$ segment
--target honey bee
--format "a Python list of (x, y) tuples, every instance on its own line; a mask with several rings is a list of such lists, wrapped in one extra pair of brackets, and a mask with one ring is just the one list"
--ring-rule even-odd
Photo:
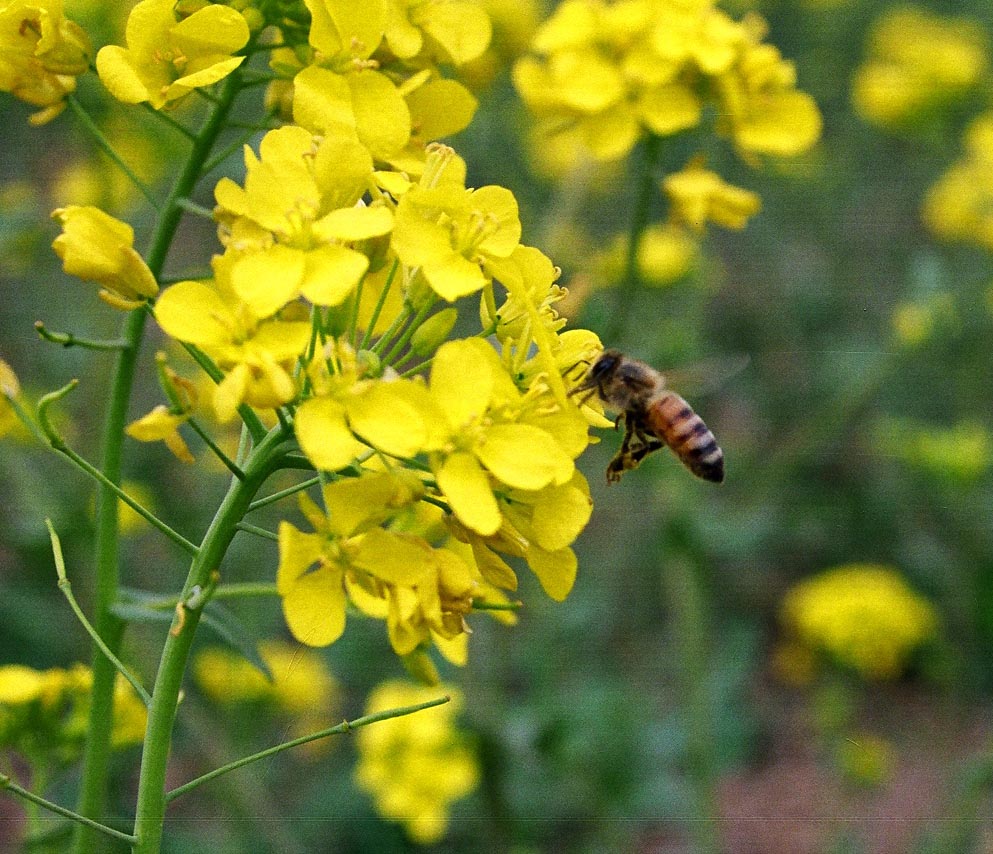
[(625, 471), (636, 468), (647, 455), (668, 446), (684, 465), (699, 477), (712, 482), (722, 482), (724, 478), (724, 456), (712, 432), (681, 396), (668, 389), (663, 374), (645, 363), (627, 356), (612, 348), (603, 351), (592, 364), (582, 382), (573, 390), (573, 394), (585, 392), (596, 394), (605, 405), (619, 411), (617, 426), (624, 422), (625, 433), (620, 450), (607, 467), (607, 479), (609, 483), (617, 482)]

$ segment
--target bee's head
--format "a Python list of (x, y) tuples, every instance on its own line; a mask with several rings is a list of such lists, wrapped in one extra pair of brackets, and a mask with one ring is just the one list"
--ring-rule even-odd
[(591, 383), (595, 384), (609, 377), (617, 368), (623, 357), (619, 350), (611, 349), (607, 349), (602, 352), (594, 362), (590, 368), (588, 376)]

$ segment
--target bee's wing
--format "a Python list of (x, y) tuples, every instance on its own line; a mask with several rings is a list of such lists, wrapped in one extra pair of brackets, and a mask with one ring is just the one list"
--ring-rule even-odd
[(746, 370), (752, 359), (746, 352), (734, 355), (711, 358), (672, 370), (662, 371), (666, 382), (666, 386), (677, 391), (682, 395), (688, 395), (694, 397), (706, 396), (721, 388), (728, 382)]

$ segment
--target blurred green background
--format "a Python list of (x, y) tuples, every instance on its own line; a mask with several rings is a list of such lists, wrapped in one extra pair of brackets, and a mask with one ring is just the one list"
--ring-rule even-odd
[[(579, 580), (565, 604), (549, 602), (530, 575), (522, 574), (524, 608), (516, 628), (476, 619), (470, 664), (442, 675), (465, 692), (462, 724), (481, 758), (482, 785), (455, 807), (442, 851), (845, 852), (981, 851), (993, 843), (987, 784), (993, 781), (989, 702), (993, 681), (993, 531), (990, 527), (993, 381), (993, 242), (981, 236), (984, 217), (993, 222), (993, 150), (974, 175), (976, 229), (944, 229), (921, 216), (930, 188), (969, 154), (964, 135), (990, 105), (993, 11), (986, 0), (920, 6), (982, 49), (985, 63), (976, 79), (953, 85), (941, 76), (941, 38), (907, 30), (911, 66), (926, 69), (905, 86), (925, 92), (893, 121), (853, 107), (853, 82), (872, 58), (880, 23), (897, 6), (872, 0), (725, 3), (734, 17), (756, 8), (769, 22), (768, 40), (796, 63), (800, 88), (814, 95), (825, 117), (822, 141), (811, 153), (788, 162), (745, 165), (712, 136), (686, 134), (663, 144), (665, 172), (704, 149), (710, 169), (762, 196), (762, 210), (743, 231), (710, 231), (682, 275), (639, 288), (611, 345), (664, 369), (706, 365), (715, 376), (697, 392), (681, 388), (719, 439), (726, 455), (727, 481), (719, 487), (693, 479), (671, 455), (657, 454), (609, 490), (602, 474), (621, 437), (607, 432), (582, 462), (596, 501), (592, 522), (577, 544)], [(93, 459), (111, 357), (41, 342), (32, 323), (95, 337), (115, 335), (118, 317), (62, 272), (48, 245), (58, 230), (46, 217), (77, 185), (79, 164), (111, 174), (67, 115), (38, 130), (27, 127), (28, 108), (5, 97), (0, 183), (0, 353), (34, 397), (79, 376), (85, 382), (64, 406), (72, 444)], [(609, 288), (611, 248), (629, 226), (640, 148), (626, 162), (550, 177), (535, 165), (527, 112), (512, 89), (505, 61), (480, 94), (480, 113), (454, 144), (469, 164), (469, 186), (500, 182), (520, 200), (525, 240), (547, 251), (580, 296), (570, 320), (604, 334), (618, 313), (618, 292)], [(355, 743), (345, 736), (325, 755), (286, 753), (206, 788), (173, 808), (168, 851), (417, 851), (399, 826), (381, 821), (351, 779)], [(50, 516), (61, 534), (77, 595), (87, 607), (93, 486), (14, 430), (0, 439), (0, 658), (42, 669), (89, 659), (88, 642), (58, 591), (43, 519)], [(891, 567), (929, 607), (934, 627), (883, 676), (861, 669), (828, 641), (798, 637), (782, 603), (801, 580), (849, 564)], [(173, 750), (177, 781), (284, 738), (291, 724), (274, 711), (219, 710), (191, 684)], [(158, 511), (180, 531), (201, 532), (226, 485), (222, 472), (180, 466), (159, 446), (128, 444), (127, 477), (149, 490)], [(403, 673), (379, 625), (354, 621), (341, 641), (321, 652), (340, 686), (334, 720), (361, 714), (365, 696), (379, 680)], [(141, 527), (125, 541), (127, 586), (166, 592), (177, 590), (185, 570), (168, 544)], [(272, 578), (276, 547), (244, 538), (227, 558), (227, 580)], [(898, 602), (835, 615), (828, 595), (827, 624), (844, 632), (847, 618), (885, 648)], [(286, 636), (277, 600), (262, 599), (231, 606), (259, 637)], [(139, 624), (128, 632), (126, 659), (152, 675), (163, 626)], [(173, 276), (196, 269), (214, 248), (209, 228), (190, 229), (182, 235), (191, 266), (175, 251)], [(159, 402), (151, 369), (157, 331), (148, 344), (134, 415)], [(122, 814), (132, 795), (135, 752), (120, 755), (116, 809)], [(18, 803), (0, 799), (0, 848), (18, 838)], [(71, 804), (77, 781), (71, 769), (54, 780), (51, 796)], [(118, 208), (141, 232), (141, 207)], [(152, 147), (149, 170), (169, 155)], [(660, 194), (653, 218), (666, 217)], [(201, 645), (219, 642), (205, 629)]]

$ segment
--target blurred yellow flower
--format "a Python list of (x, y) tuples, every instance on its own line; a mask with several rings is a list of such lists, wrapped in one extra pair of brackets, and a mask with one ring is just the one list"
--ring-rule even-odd
[(896, 570), (889, 567), (870, 564), (848, 564), (831, 569), (800, 582), (788, 591), (782, 603), (780, 615), (788, 636), (870, 680), (893, 679), (901, 675), (914, 652), (937, 635), (938, 616), (931, 603), (911, 590)]
[(757, 194), (727, 183), (717, 174), (705, 168), (700, 160), (694, 160), (678, 172), (667, 175), (662, 184), (670, 202), (670, 218), (673, 222), (684, 225), (698, 233), (702, 233), (707, 223), (712, 222), (725, 227), (739, 230), (745, 227), (750, 217), (758, 213), (761, 207), (761, 200)]
[(872, 787), (883, 785), (891, 779), (897, 759), (893, 743), (870, 733), (860, 732), (841, 739), (837, 744), (835, 752), (835, 759), (839, 768), (847, 778), (858, 785)]
[(943, 18), (918, 8), (908, 6), (889, 10), (875, 24), (870, 33), (866, 59), (854, 76), (852, 97), (855, 108), (867, 121), (886, 127), (901, 126), (920, 118), (927, 112), (960, 99), (981, 84), (988, 67), (989, 59), (985, 36), (979, 23), (965, 18)]
[(532, 111), (557, 134), (563, 127), (576, 127), (588, 152), (598, 161), (624, 158), (643, 135), (668, 136), (700, 125), (706, 104), (713, 101), (719, 118), (717, 131), (730, 137), (742, 153), (793, 156), (808, 150), (820, 137), (821, 117), (811, 97), (795, 89), (795, 71), (773, 46), (762, 43), (765, 26), (755, 14), (737, 23), (708, 0), (686, 3), (675, 0), (634, 0), (613, 4), (597, 0), (565, 0), (539, 29), (531, 45), (534, 55), (521, 58), (512, 69), (515, 86)]
[(922, 213), (925, 224), (938, 237), (946, 240), (972, 243), (993, 252), (993, 113), (987, 112), (975, 119), (967, 129), (964, 138), (965, 152), (938, 180), (928, 191), (924, 201)]
[(76, 77), (87, 71), (92, 51), (91, 41), (83, 29), (63, 16), (63, 0), (3, 0), (0, 4), (0, 91), (7, 91), (25, 102), (43, 108), (29, 118), (31, 124), (40, 125), (52, 120), (64, 110), (66, 97), (76, 90)]
[(356, 733), (359, 760), (355, 772), (356, 783), (373, 797), (377, 811), (386, 818), (402, 823), (412, 840), (425, 846), (440, 841), (445, 835), (451, 803), (470, 794), (478, 784), (480, 773), (479, 766), (465, 733), (457, 729), (454, 719), (462, 705), (460, 693), (448, 687), (424, 688), (395, 680), (381, 683), (369, 696), (365, 713), (370, 714), (436, 699), (441, 689), (451, 697), (451, 702), (401, 717), (388, 719), (363, 728)]
[[(0, 665), (0, 746), (10, 747), (30, 757), (70, 764), (81, 755), (86, 732), (93, 672), (82, 664), (74, 664), (69, 670), (58, 668), (40, 671), (20, 665)], [(124, 677), (118, 676), (114, 689), (111, 741), (113, 747), (120, 749), (143, 741), (148, 711)]]
[(339, 687), (321, 654), (309, 648), (276, 640), (267, 640), (259, 644), (259, 654), (272, 673), (272, 682), (251, 663), (234, 651), (224, 647), (209, 647), (198, 653), (193, 661), (193, 675), (202, 692), (217, 704), (224, 705), (259, 702), (271, 703), (288, 714), (306, 716), (318, 715), (327, 719), (333, 718)]
[(906, 419), (889, 418), (881, 421), (874, 430), (875, 444), (881, 452), (901, 460), (906, 464), (935, 476), (965, 485), (973, 483), (987, 471), (993, 459), (993, 435), (985, 425), (972, 421), (965, 421), (950, 425), (939, 425)]

